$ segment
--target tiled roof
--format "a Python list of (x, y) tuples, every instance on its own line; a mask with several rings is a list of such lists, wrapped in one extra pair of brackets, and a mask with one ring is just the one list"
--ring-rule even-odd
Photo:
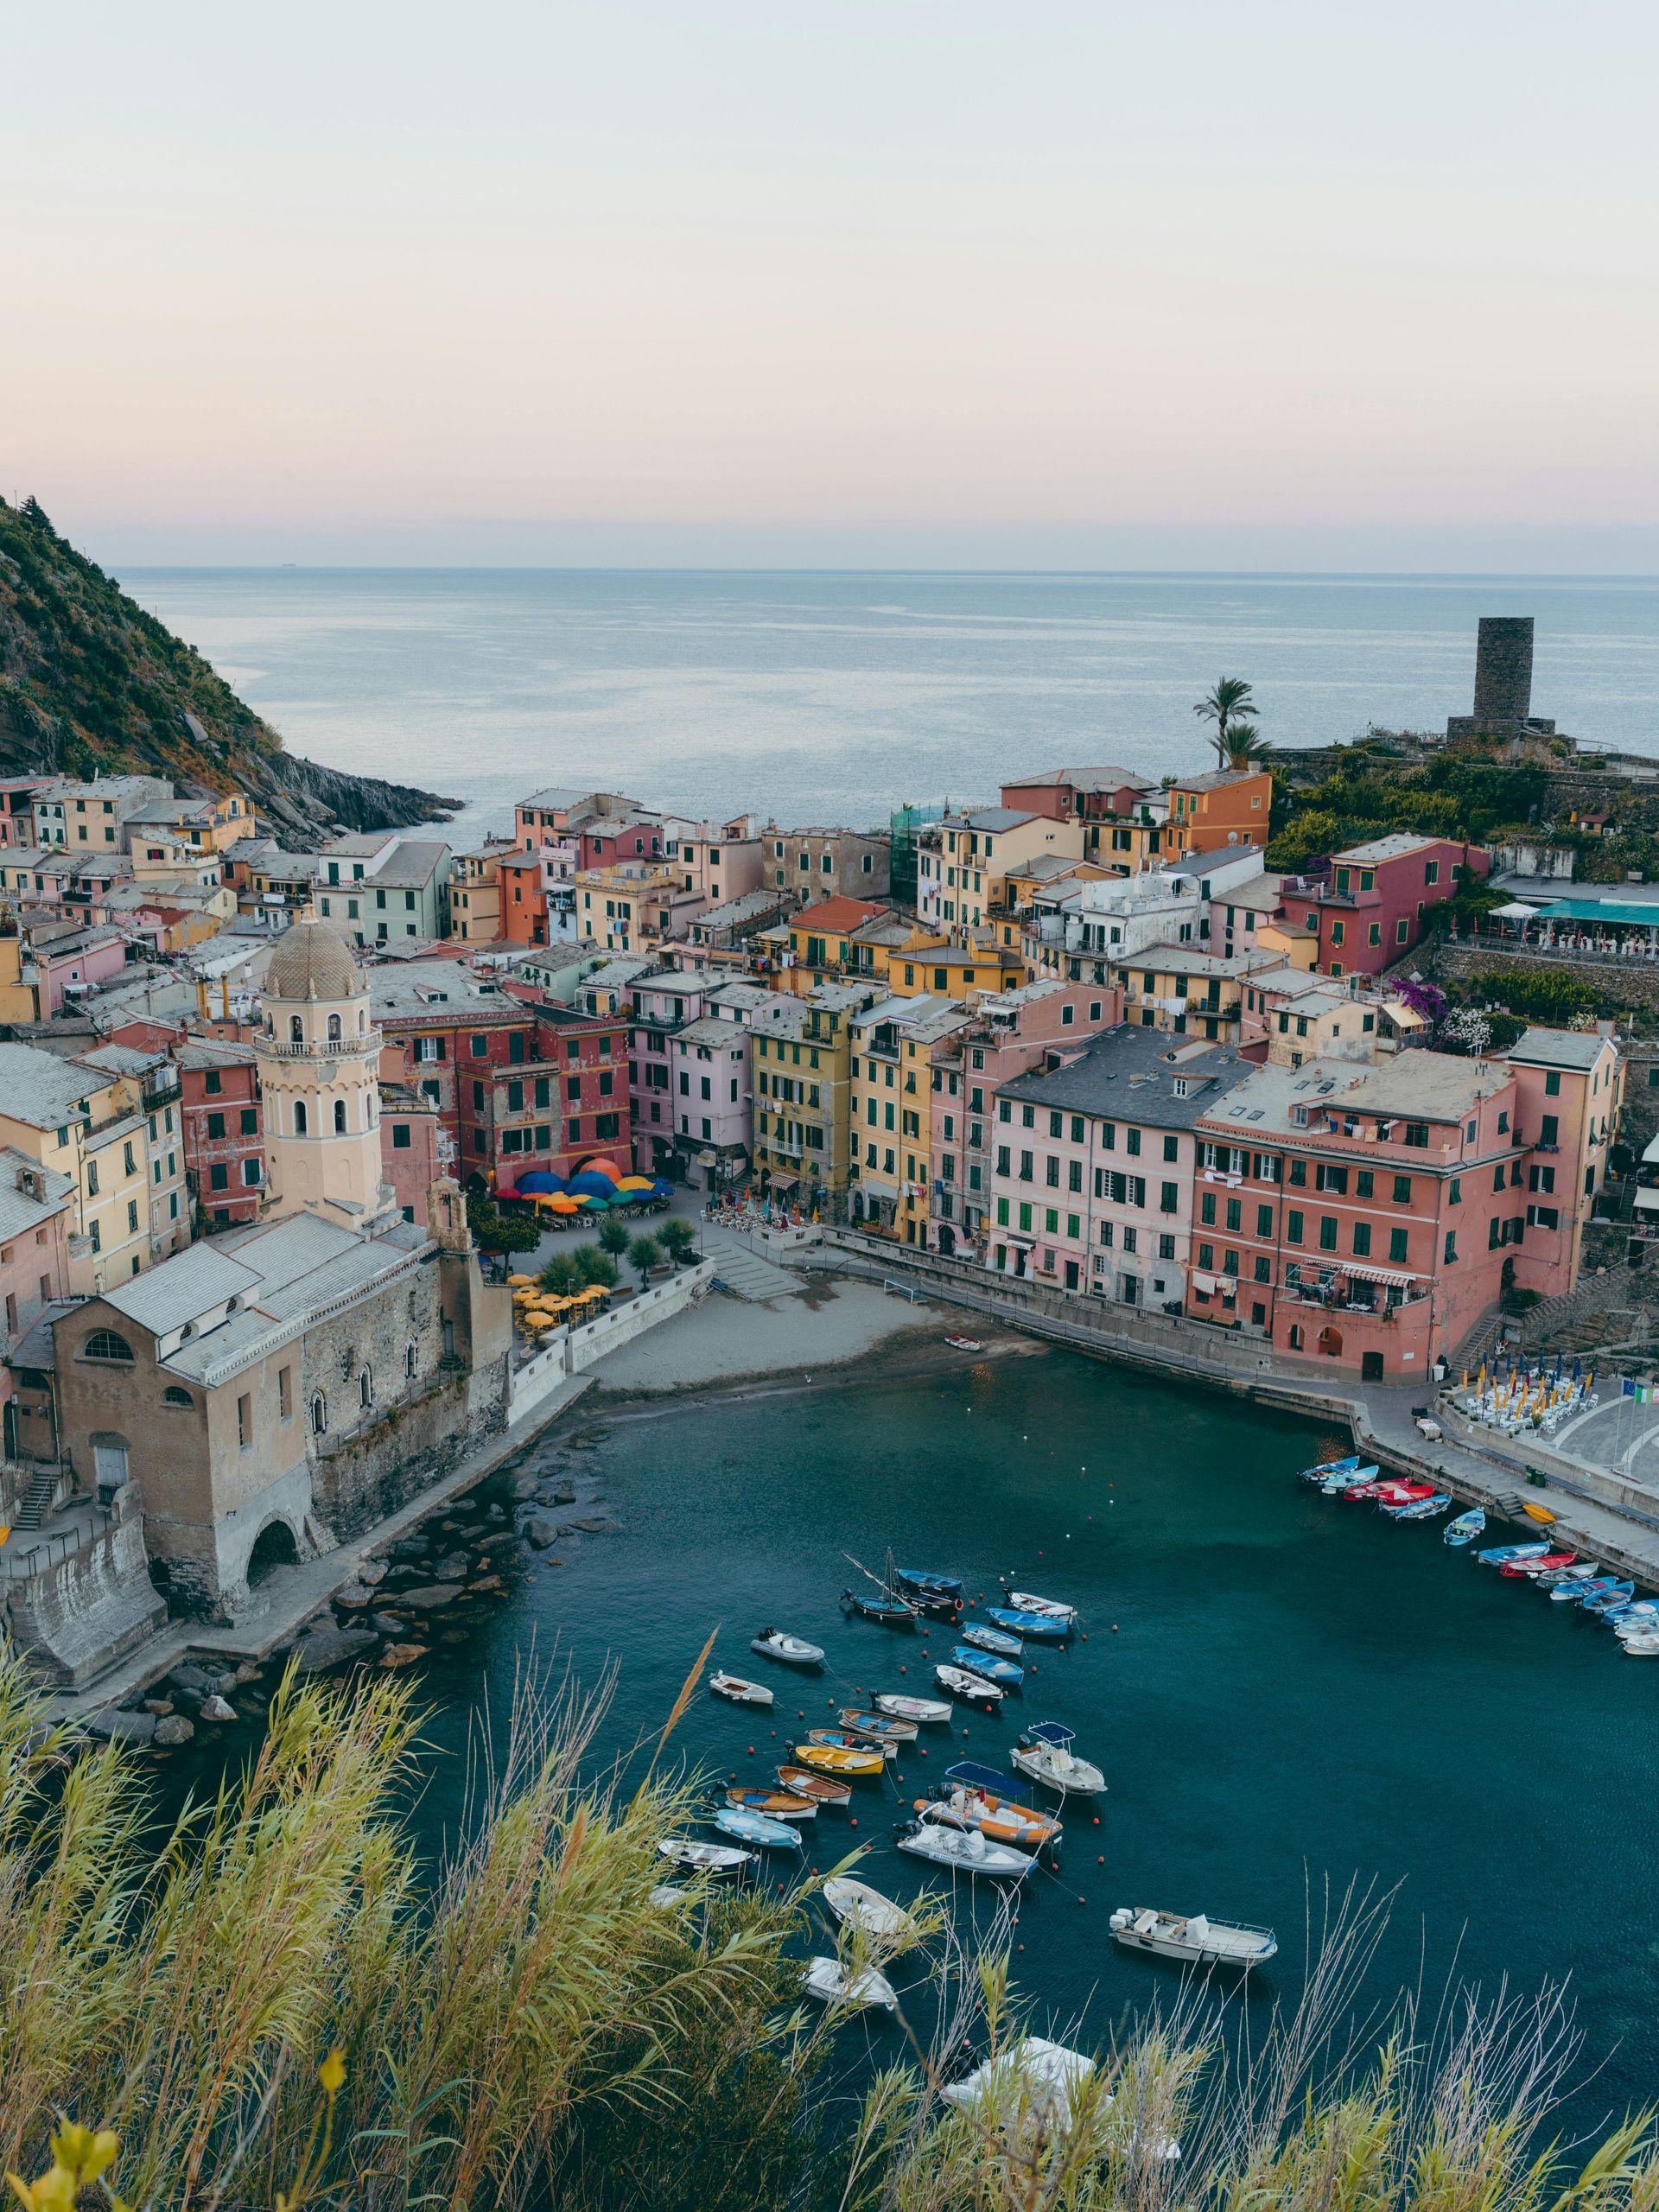
[(842, 896), (833, 896), (802, 911), (791, 918), (788, 926), (792, 930), (847, 935), (887, 911), (880, 906)]

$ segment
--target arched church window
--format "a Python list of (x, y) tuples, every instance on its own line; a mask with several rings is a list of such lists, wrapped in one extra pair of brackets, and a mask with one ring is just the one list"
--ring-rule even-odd
[(304, 1102), (296, 1101), (294, 1106), (294, 1133), (303, 1137), (308, 1132), (308, 1110)]
[(327, 1417), (325, 1395), (320, 1392), (314, 1395), (311, 1404), (311, 1425), (314, 1434), (320, 1435), (326, 1432)]
[(290, 1040), (295, 1044), (302, 1044), (304, 1040), (303, 1019), (297, 1015), (290, 1016)]
[(327, 1016), (327, 1037), (329, 1042), (340, 1042), (342, 1039), (342, 1027), (340, 1016), (335, 1013)]
[(347, 1123), (346, 1102), (342, 1099), (338, 1099), (334, 1102), (334, 1125), (336, 1135), (346, 1133)]

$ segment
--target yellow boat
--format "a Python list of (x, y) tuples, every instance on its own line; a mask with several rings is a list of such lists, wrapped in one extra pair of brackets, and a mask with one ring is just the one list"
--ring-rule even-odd
[(802, 1765), (827, 1774), (841, 1776), (879, 1776), (884, 1770), (886, 1753), (879, 1750), (867, 1752), (842, 1747), (807, 1743), (794, 1747), (794, 1757)]
[(1523, 1503), (1522, 1510), (1526, 1516), (1535, 1522), (1548, 1525), (1554, 1522), (1558, 1517), (1554, 1511), (1543, 1507), (1531, 1503)]

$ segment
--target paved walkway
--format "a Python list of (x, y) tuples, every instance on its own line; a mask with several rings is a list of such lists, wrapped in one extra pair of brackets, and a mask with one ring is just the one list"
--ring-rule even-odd
[(747, 1236), (735, 1230), (706, 1224), (702, 1227), (702, 1249), (715, 1261), (717, 1282), (740, 1298), (764, 1302), (783, 1296), (799, 1296), (803, 1287), (798, 1274), (792, 1273), (757, 1250)]

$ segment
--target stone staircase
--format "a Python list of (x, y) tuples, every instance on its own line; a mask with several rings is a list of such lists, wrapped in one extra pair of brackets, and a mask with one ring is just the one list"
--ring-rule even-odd
[(39, 1529), (50, 1514), (60, 1478), (56, 1468), (49, 1467), (37, 1472), (17, 1509), (13, 1525), (19, 1532)]
[(798, 1294), (803, 1287), (801, 1278), (755, 1251), (745, 1238), (730, 1232), (705, 1234), (704, 1255), (715, 1263), (715, 1284), (741, 1299), (762, 1303), (778, 1297)]

